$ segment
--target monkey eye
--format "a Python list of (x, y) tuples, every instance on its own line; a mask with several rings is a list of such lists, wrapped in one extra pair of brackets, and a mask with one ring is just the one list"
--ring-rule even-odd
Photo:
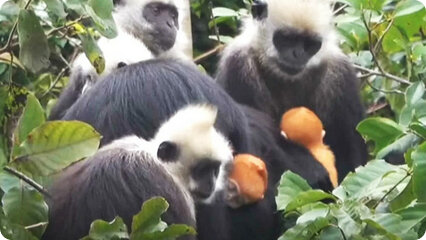
[(154, 14), (158, 15), (160, 12), (160, 11), (159, 7), (153, 7), (153, 9), (152, 9), (154, 13)]
[(178, 160), (179, 154), (180, 153), (179, 148), (177, 144), (169, 141), (163, 141), (159, 146), (157, 152), (157, 157), (161, 160), (165, 162), (174, 162)]

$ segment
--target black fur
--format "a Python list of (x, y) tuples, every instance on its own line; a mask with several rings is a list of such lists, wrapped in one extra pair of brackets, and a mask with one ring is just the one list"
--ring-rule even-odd
[[(161, 219), (168, 223), (182, 223), (195, 227), (195, 221), (190, 213), (190, 208), (182, 192), (171, 176), (167, 174), (165, 169), (159, 165), (147, 154), (127, 151), (123, 148), (117, 147), (111, 149), (98, 152), (95, 156), (73, 165), (66, 169), (56, 181), (49, 191), (52, 195), (52, 199), (48, 201), (49, 205), (49, 223), (42, 239), (47, 240), (74, 240), (79, 239), (88, 234), (90, 224), (97, 219), (112, 221), (117, 215), (122, 218), (130, 230), (133, 216), (140, 211), (143, 202), (155, 196), (161, 196), (169, 201), (170, 207)], [(185, 237), (184, 239), (195, 239), (195, 237)]]
[(87, 75), (80, 68), (76, 68), (72, 73), (69, 79), (69, 83), (63, 91), (60, 96), (60, 97), (55, 105), (52, 109), (49, 116), (49, 120), (57, 120), (61, 119), (64, 115), (67, 109), (68, 109), (75, 103), (82, 93), (83, 89), (85, 85), (95, 79), (91, 78), (97, 78), (97, 76)]
[(357, 124), (364, 118), (364, 109), (360, 101), (358, 81), (350, 63), (343, 58), (330, 59), (317, 66), (306, 69), (298, 75), (291, 76), (282, 74), (278, 76), (276, 67), (262, 65), (257, 54), (252, 48), (241, 48), (227, 55), (222, 61), (217, 74), (217, 80), (232, 97), (238, 102), (253, 107), (270, 115), (278, 126), (283, 113), (293, 107), (302, 106), (308, 107), (316, 113), (322, 121), (326, 129), (325, 143), (330, 146), (336, 156), (336, 163), (340, 181), (346, 176), (349, 171), (353, 171), (356, 167), (365, 163), (367, 159), (367, 151), (364, 141), (355, 129)]
[(177, 60), (155, 59), (123, 67), (105, 77), (103, 80), (99, 81), (72, 106), (64, 116), (63, 120), (80, 120), (90, 124), (103, 135), (102, 145), (126, 135), (134, 134), (145, 139), (149, 139), (153, 137), (161, 123), (167, 119), (180, 108), (191, 103), (209, 103), (218, 107), (218, 117), (215, 125), (231, 142), (236, 151), (245, 151), (247, 147), (247, 141), (246, 130), (247, 124), (243, 113), (235, 106), (235, 102), (209, 77), (198, 70), (194, 65)]

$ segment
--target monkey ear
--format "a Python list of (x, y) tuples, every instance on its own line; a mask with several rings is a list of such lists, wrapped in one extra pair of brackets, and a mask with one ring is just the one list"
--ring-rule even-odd
[(161, 161), (166, 162), (175, 162), (178, 160), (180, 152), (180, 150), (177, 144), (169, 141), (163, 141), (159, 146), (157, 152), (157, 156)]
[(261, 20), (265, 19), (268, 15), (268, 7), (267, 3), (262, 0), (253, 0), (252, 7), (251, 5), (251, 10), (253, 18), (257, 20)]

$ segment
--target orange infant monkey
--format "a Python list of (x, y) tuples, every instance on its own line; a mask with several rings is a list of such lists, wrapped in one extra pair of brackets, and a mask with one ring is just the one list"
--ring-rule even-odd
[(229, 178), (228, 184), (229, 184), (227, 196), (227, 201), (228, 205), (234, 208), (240, 207), (240, 206), (256, 202), (263, 199), (267, 188), (268, 182), (268, 176), (266, 166), (264, 162), (260, 159), (252, 155), (248, 154), (239, 154), (234, 157), (233, 168)]
[(303, 107), (297, 107), (289, 110), (282, 116), (281, 127), (282, 134), (287, 138), (292, 141), (302, 145), (308, 149), (315, 158), (318, 161), (325, 167), (329, 174), (330, 180), (335, 188), (338, 184), (338, 177), (335, 162), (335, 158), (333, 153), (328, 146), (323, 143), (323, 138), (325, 134), (321, 120), (317, 116), (316, 114), (307, 108)]

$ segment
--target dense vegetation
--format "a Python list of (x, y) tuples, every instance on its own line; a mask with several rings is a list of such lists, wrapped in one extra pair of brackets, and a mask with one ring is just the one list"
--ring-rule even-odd
[[(425, 97), (426, 61), (426, 11), (424, 5), (416, 0), (340, 0), (334, 4), (336, 28), (341, 37), (340, 46), (349, 56), (358, 70), (362, 86), (360, 90), (367, 109), (368, 118), (358, 125), (358, 131), (368, 140), (372, 160), (364, 167), (351, 174), (331, 193), (311, 189), (309, 185), (296, 174), (288, 172), (283, 175), (276, 200), (286, 219), (286, 231), (281, 239), (417, 239), (426, 232), (426, 101)], [(91, 127), (81, 122), (45, 122), (51, 108), (68, 79), (70, 64), (80, 50), (84, 51), (98, 71), (103, 71), (102, 54), (94, 41), (99, 34), (109, 37), (116, 36), (115, 25), (111, 15), (112, 1), (100, 0), (8, 0), (0, 7), (0, 198), (0, 230), (3, 236), (12, 239), (38, 239), (47, 225), (48, 208), (44, 200), (48, 195), (45, 189), (49, 182), (50, 176), (72, 163), (93, 154), (99, 146), (100, 135)], [(191, 2), (194, 55), (195, 61), (209, 73), (214, 73), (218, 55), (224, 45), (238, 33), (239, 20), (248, 14), (247, 7), (250, 3), (237, 0), (195, 0)], [(115, 238), (148, 239), (170, 239), (184, 233), (193, 233), (193, 229), (179, 225), (166, 226), (159, 218), (168, 207), (164, 199), (158, 198), (145, 203), (141, 213), (135, 216), (133, 231), (130, 235), (119, 217), (110, 223), (99, 221), (95, 222), (87, 239), (111, 239)], [(391, 153), (403, 153), (407, 164), (398, 166), (379, 160)]]

